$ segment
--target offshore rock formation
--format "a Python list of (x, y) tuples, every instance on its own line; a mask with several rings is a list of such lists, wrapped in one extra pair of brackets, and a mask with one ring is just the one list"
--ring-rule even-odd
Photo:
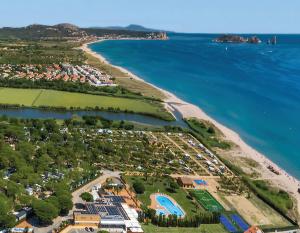
[(221, 43), (247, 43), (256, 44), (261, 43), (261, 41), (257, 36), (249, 37), (244, 37), (237, 35), (223, 35), (213, 40), (214, 42)]

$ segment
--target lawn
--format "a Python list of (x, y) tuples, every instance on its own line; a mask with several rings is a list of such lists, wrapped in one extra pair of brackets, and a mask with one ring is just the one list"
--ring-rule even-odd
[(220, 211), (224, 210), (224, 209), (220, 203), (207, 191), (205, 190), (195, 190), (190, 192), (192, 193), (192, 194), (199, 203), (200, 204), (207, 210), (210, 211)]
[(150, 197), (151, 194), (158, 192), (166, 194), (170, 196), (175, 199), (175, 200), (183, 209), (186, 212), (187, 216), (191, 216), (198, 212), (197, 211), (196, 207), (197, 208), (193, 202), (188, 198), (187, 197), (188, 194), (182, 189), (180, 188), (176, 190), (176, 193), (169, 192), (167, 189), (168, 185), (168, 178), (163, 178), (149, 177), (147, 181), (144, 180), (144, 177), (134, 177), (126, 176), (125, 179), (130, 185), (132, 185), (134, 181), (140, 181), (144, 184), (145, 188), (145, 190), (144, 194), (138, 195), (139, 200), (145, 205), (148, 206), (151, 204)]
[(3, 104), (16, 104), (28, 106), (32, 106), (32, 104), (35, 99), (39, 94), (41, 91), (42, 90), (34, 89), (30, 90), (26, 89), (22, 89), (4, 88), (0, 88), (0, 103)]
[(151, 224), (147, 225), (143, 225), (143, 229), (145, 233), (192, 233), (227, 233), (227, 232), (221, 224), (203, 224), (198, 228), (171, 228), (157, 227)]
[(112, 108), (119, 109), (122, 111), (126, 110), (131, 111), (138, 113), (143, 113), (159, 117), (165, 119), (170, 119), (170, 114), (165, 111), (162, 106), (158, 103), (147, 100), (116, 97), (95, 95), (67, 92), (51, 90), (31, 89), (2, 88), (1, 88), (0, 91), (0, 104), (16, 104), (23, 105), (29, 107), (49, 106), (50, 107), (63, 107), (68, 108), (72, 107), (83, 108), (89, 107), (93, 108), (97, 107), (105, 109)]

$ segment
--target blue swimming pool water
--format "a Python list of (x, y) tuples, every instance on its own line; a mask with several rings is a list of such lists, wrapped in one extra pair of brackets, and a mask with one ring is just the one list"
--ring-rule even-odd
[[(169, 214), (180, 216), (184, 216), (184, 213), (179, 206), (174, 204), (170, 199), (164, 196), (158, 195), (156, 197), (157, 202), (169, 212)], [(161, 213), (164, 214), (164, 211), (157, 210), (157, 213)]]
[(207, 185), (207, 182), (204, 180), (200, 180), (202, 179), (198, 180), (194, 180), (194, 182), (198, 185)]

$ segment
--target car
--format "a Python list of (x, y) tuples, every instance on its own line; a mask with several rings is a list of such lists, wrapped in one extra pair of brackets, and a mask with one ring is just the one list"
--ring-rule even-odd
[(91, 227), (88, 229), (92, 232), (94, 232), (94, 229)]
[(85, 227), (85, 231), (89, 232), (90, 231), (88, 227)]

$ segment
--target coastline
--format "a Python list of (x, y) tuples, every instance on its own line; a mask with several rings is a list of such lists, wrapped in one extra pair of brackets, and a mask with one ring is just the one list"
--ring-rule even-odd
[[(202, 109), (197, 106), (182, 100), (170, 92), (160, 88), (152, 84), (147, 82), (141, 78), (126, 69), (122, 67), (113, 65), (108, 62), (103, 56), (91, 50), (88, 46), (90, 44), (104, 41), (104, 39), (96, 41), (87, 43), (82, 45), (81, 49), (99, 59), (100, 62), (108, 64), (116, 68), (125, 73), (132, 78), (146, 83), (157, 89), (163, 93), (167, 97), (164, 99), (164, 103), (167, 109), (172, 112), (177, 111), (181, 113), (183, 118), (190, 118), (192, 117), (200, 119), (209, 121), (217, 127), (223, 134), (223, 139), (233, 142), (237, 146), (229, 151), (230, 155), (234, 157), (242, 157), (251, 159), (255, 161), (260, 165), (256, 171), (261, 175), (261, 178), (265, 179), (271, 182), (274, 186), (282, 189), (288, 192), (296, 201), (297, 206), (298, 220), (300, 215), (300, 196), (298, 192), (299, 184), (300, 184), (299, 180), (294, 177), (287, 172), (261, 153), (257, 151), (246, 143), (237, 133), (225, 126), (215, 120), (206, 114)], [(267, 168), (269, 165), (273, 167), (280, 172), (280, 175), (276, 175)]]

